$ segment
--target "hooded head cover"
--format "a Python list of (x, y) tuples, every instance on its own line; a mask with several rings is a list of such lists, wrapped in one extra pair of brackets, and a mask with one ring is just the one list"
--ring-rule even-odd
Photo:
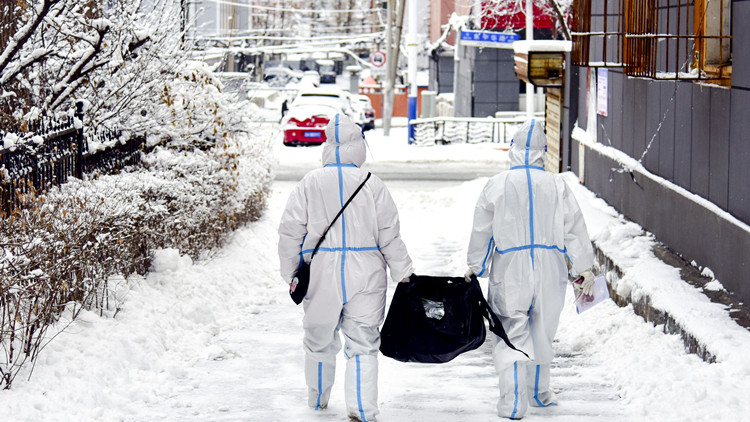
[(544, 132), (543, 123), (534, 119), (532, 119), (525, 122), (517, 132), (513, 136), (509, 155), (511, 167), (520, 166), (531, 166), (544, 167), (546, 154), (546, 137)]
[(353, 164), (359, 167), (364, 163), (366, 156), (366, 149), (363, 132), (360, 127), (353, 122), (350, 118), (343, 114), (339, 113), (331, 120), (325, 130), (326, 140), (323, 151), (322, 159), (323, 165), (338, 164)]

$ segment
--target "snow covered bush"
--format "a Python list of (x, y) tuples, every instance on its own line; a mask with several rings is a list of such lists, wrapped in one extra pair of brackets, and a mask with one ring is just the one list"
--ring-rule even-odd
[(23, 198), (23, 208), (17, 210), (8, 218), (0, 219), (0, 245), (2, 252), (0, 259), (0, 340), (4, 354), (0, 359), (0, 384), (8, 389), (21, 365), (35, 359), (45, 340), (45, 332), (69, 303), (80, 310), (80, 306), (90, 307), (101, 302), (107, 276), (125, 261), (131, 265), (141, 257), (126, 250), (131, 247), (128, 216), (119, 209), (109, 209), (107, 200), (109, 192), (97, 192), (93, 190), (82, 190), (72, 195), (52, 195), (40, 198), (30, 193)]
[[(223, 86), (218, 77), (206, 63), (188, 59), (175, 73), (174, 78), (164, 81), (157, 98), (143, 101), (144, 109), (149, 108), (146, 117), (155, 124), (147, 130), (153, 139), (170, 139), (171, 146), (209, 147), (218, 141), (225, 140), (232, 134), (249, 133), (252, 127), (257, 108), (247, 100), (240, 101), (236, 94), (223, 91)], [(132, 127), (142, 116), (137, 116), (127, 127)]]
[[(269, 140), (256, 137), (255, 106), (226, 91), (208, 65), (188, 59), (189, 52), (183, 48), (179, 1), (100, 2), (72, 0), (19, 0), (0, 4), (0, 134), (6, 143), (41, 137), (29, 131), (32, 119), (67, 116), (78, 100), (85, 104), (84, 131), (90, 135), (100, 128), (121, 129), (124, 136), (110, 144), (126, 141), (131, 135), (146, 136), (150, 153), (144, 157), (143, 166), (112, 175), (89, 174), (84, 180), (74, 179), (52, 190), (24, 195), (22, 206), (0, 222), (0, 386), (8, 389), (22, 365), (33, 362), (47, 340), (46, 330), (66, 308), (75, 316), (83, 308), (115, 313), (119, 304), (109, 288), (110, 281), (147, 271), (154, 250), (170, 247), (197, 259), (220, 245), (226, 233), (261, 216), (271, 180), (271, 152)], [(89, 151), (112, 147), (87, 135)]]
[(48, 328), (66, 307), (75, 315), (83, 308), (114, 313), (119, 305), (108, 287), (109, 280), (147, 271), (154, 251), (161, 248), (173, 248), (196, 259), (220, 245), (227, 232), (261, 216), (272, 178), (270, 145), (267, 139), (231, 135), (222, 139), (211, 149), (178, 149), (159, 147), (145, 159), (144, 167), (129, 170), (117, 175), (105, 175), (92, 180), (73, 180), (40, 196), (26, 195), (22, 206), (10, 218), (0, 219), (0, 341), (3, 353), (0, 357), (0, 386), (9, 388), (22, 365), (34, 361), (45, 342), (51, 340), (45, 335)]
[[(247, 144), (240, 143), (231, 139), (220, 141), (219, 145), (206, 151), (196, 149), (191, 151), (160, 148), (144, 160), (144, 166), (149, 170), (132, 174), (138, 178), (132, 183), (142, 185), (144, 214), (157, 220), (146, 224), (154, 228), (153, 238), (155, 247), (173, 247), (196, 259), (201, 252), (219, 244), (222, 235), (244, 223), (260, 217), (271, 178), (269, 145), (265, 140)], [(191, 232), (186, 237), (179, 233)]]

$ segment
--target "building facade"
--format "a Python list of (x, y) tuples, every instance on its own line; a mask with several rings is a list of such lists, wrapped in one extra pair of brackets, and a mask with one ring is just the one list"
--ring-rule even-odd
[[(750, 29), (741, 24), (750, 16), (750, 1), (740, 0), (714, 2), (678, 0), (655, 8), (639, 0), (575, 0), (574, 7), (582, 21), (574, 23), (574, 45), (565, 93), (566, 113), (563, 130), (563, 166), (579, 174), (585, 185), (627, 217), (639, 224), (688, 261), (711, 269), (718, 280), (742, 302), (750, 299), (750, 165)], [(595, 144), (570, 134), (576, 125), (595, 140)], [(625, 160), (618, 158), (611, 150), (625, 154)]]

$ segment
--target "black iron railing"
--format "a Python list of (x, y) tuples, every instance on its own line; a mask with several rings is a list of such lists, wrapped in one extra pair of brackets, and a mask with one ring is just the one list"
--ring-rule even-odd
[[(49, 187), (63, 184), (71, 177), (82, 178), (84, 174), (106, 174), (115, 173), (128, 166), (138, 165), (145, 147), (145, 137), (141, 136), (121, 142), (121, 132), (116, 130), (108, 130), (90, 134), (85, 132), (82, 124), (83, 118), (83, 104), (78, 102), (75, 116), (64, 120), (40, 119), (30, 123), (26, 131), (10, 132), (1, 137), (0, 154), (0, 217), (5, 218), (20, 204), (22, 196), (32, 192), (45, 192)], [(89, 140), (96, 140), (97, 145), (107, 144), (93, 152), (89, 150)]]

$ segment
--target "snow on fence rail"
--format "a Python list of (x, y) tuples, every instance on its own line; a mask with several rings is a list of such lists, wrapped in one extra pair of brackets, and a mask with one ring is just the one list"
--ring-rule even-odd
[[(527, 118), (526, 113), (516, 112), (498, 112), (494, 118), (472, 118), (440, 117), (415, 119), (410, 121), (415, 127), (415, 144), (424, 145), (454, 143), (469, 143), (492, 142), (509, 144), (513, 134)], [(543, 122), (543, 113), (536, 113), (534, 117)]]
[[(83, 174), (100, 173), (113, 173), (129, 165), (137, 165), (140, 160), (140, 153), (145, 147), (145, 137), (136, 137), (125, 141), (121, 140), (122, 133), (117, 130), (105, 130), (84, 136), (82, 103), (78, 103), (75, 116), (63, 121), (44, 119), (30, 123), (28, 131), (20, 135), (12, 132), (6, 133), (0, 138), (0, 218), (6, 217), (18, 206), (21, 196), (32, 190), (43, 191), (49, 187), (66, 183), (69, 177), (83, 178)], [(107, 145), (94, 151), (89, 150), (89, 141), (97, 145)]]

